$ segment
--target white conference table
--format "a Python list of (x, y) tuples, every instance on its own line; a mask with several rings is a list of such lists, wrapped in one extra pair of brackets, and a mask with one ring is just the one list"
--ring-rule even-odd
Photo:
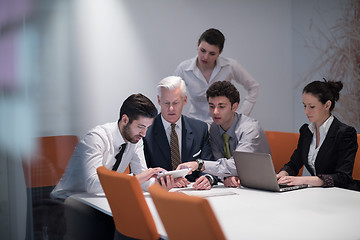
[[(180, 190), (190, 195), (194, 195), (206, 197), (210, 204), (224, 232), (227, 239), (334, 239), (360, 240), (360, 192), (352, 191), (339, 188), (310, 188), (281, 193), (263, 191), (259, 190), (242, 188), (226, 188), (221, 185), (215, 187), (211, 190), (205, 191), (196, 191), (189, 189)], [(105, 196), (96, 196), (88, 194), (76, 194), (71, 197), (97, 209), (111, 216), (111, 211)], [(166, 236), (166, 232), (159, 217), (151, 198), (148, 193), (143, 193), (154, 218), (158, 231), (162, 236)]]

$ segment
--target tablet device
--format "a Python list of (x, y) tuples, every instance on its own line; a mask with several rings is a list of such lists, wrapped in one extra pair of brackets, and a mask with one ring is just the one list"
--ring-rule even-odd
[(162, 172), (158, 173), (158, 174), (157, 178), (164, 177), (166, 177), (168, 175), (172, 175), (174, 179), (181, 177), (185, 177), (189, 172), (191, 169), (189, 168), (184, 169), (177, 170)]

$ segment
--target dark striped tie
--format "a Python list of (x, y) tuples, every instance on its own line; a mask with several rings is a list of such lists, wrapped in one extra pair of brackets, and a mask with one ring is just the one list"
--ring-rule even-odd
[(171, 156), (172, 166), (173, 170), (175, 170), (177, 166), (181, 163), (180, 158), (179, 146), (177, 133), (176, 132), (175, 130), (176, 124), (171, 124), (170, 144)]

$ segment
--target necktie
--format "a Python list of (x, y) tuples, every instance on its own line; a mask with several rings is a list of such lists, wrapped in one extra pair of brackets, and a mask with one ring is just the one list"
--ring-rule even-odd
[(225, 132), (222, 136), (224, 141), (224, 157), (226, 157), (228, 159), (232, 158), (231, 157), (229, 142), (230, 136), (226, 133)]
[(179, 146), (177, 133), (176, 132), (175, 130), (176, 124), (171, 124), (170, 144), (171, 156), (172, 166), (173, 170), (175, 170), (177, 166), (181, 163), (180, 158)]
[(121, 151), (115, 156), (116, 160), (116, 161), (112, 169), (113, 171), (117, 171), (118, 168), (120, 164), (121, 160), (121, 159), (126, 148), (126, 143), (124, 143), (120, 146), (119, 150)]

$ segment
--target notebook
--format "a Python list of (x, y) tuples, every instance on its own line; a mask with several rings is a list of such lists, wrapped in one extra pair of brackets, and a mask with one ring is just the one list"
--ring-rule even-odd
[(234, 151), (233, 154), (235, 163), (240, 181), (241, 185), (245, 187), (278, 192), (282, 192), (304, 188), (308, 187), (308, 185), (297, 185), (293, 186), (279, 185), (277, 181), (276, 175), (271, 156), (270, 154), (260, 153), (242, 152)]

